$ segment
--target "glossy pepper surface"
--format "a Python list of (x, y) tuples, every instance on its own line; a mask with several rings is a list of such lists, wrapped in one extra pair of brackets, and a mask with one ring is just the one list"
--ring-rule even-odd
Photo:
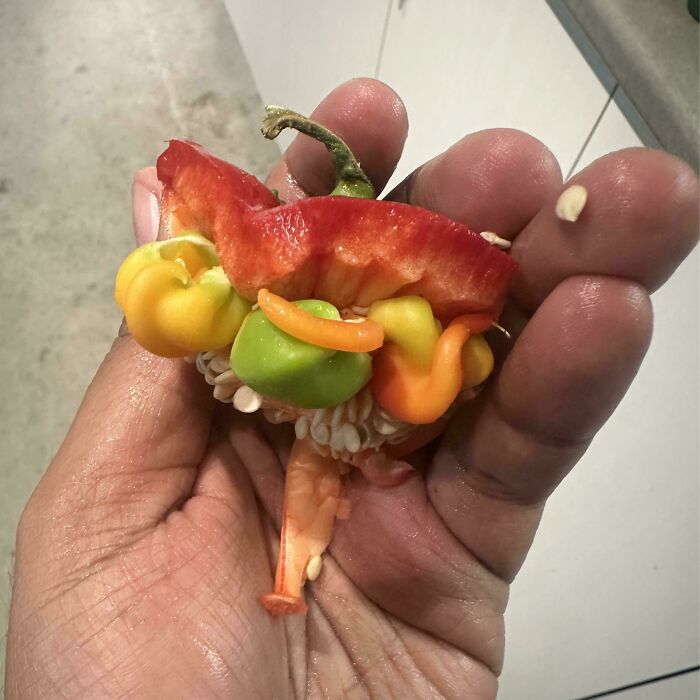
[[(342, 352), (312, 344), (286, 333), (270, 321), (260, 308), (250, 313), (246, 318), (234, 342), (231, 353), (231, 367), (238, 378), (260, 394), (279, 400), (288, 405), (305, 408), (322, 408), (339, 405), (354, 395), (369, 381), (371, 373), (371, 358), (366, 352)], [(294, 301), (293, 307), (315, 319), (341, 322), (338, 310), (327, 302), (319, 300)]]
[[(450, 352), (454, 359), (445, 366), (445, 339), (453, 336), (457, 331), (452, 331), (441, 340), (441, 326), (434, 316), (430, 305), (425, 299), (415, 296), (405, 296), (376, 302), (368, 309), (368, 317), (384, 329), (385, 339), (389, 346), (383, 353), (380, 370), (375, 381), (375, 395), (380, 402), (390, 401), (383, 407), (390, 411), (399, 410), (398, 416), (410, 422), (407, 409), (408, 392), (419, 393), (430, 390), (431, 394), (425, 397), (424, 406), (432, 405), (432, 410), (424, 415), (422, 422), (429, 422), (425, 418), (434, 415), (433, 421), (440, 417), (434, 413), (452, 401), (460, 388), (470, 388), (482, 383), (493, 371), (494, 359), (490, 347), (482, 335), (476, 332), (477, 328), (489, 329), (490, 319), (482, 315), (478, 317), (478, 323), (474, 325), (475, 316), (471, 316), (472, 324), (460, 350), (455, 344)], [(394, 388), (390, 393), (387, 382), (395, 382), (394, 375), (398, 371), (403, 377), (403, 390), (396, 396)], [(445, 394), (445, 383), (440, 391), (436, 383), (439, 373), (448, 373), (450, 390)], [(394, 367), (390, 373), (388, 366), (390, 357)], [(460, 369), (457, 366), (457, 357), (461, 353)], [(433, 375), (432, 384), (425, 379), (429, 375)], [(439, 347), (443, 356), (435, 355)], [(433, 395), (438, 392), (438, 401)], [(461, 368), (461, 386), (459, 373)]]
[(388, 345), (375, 359), (372, 387), (375, 398), (391, 415), (413, 424), (428, 424), (436, 421), (443, 416), (458, 395), (463, 385), (462, 351), (465, 344), (473, 334), (485, 331), (491, 326), (491, 318), (485, 315), (464, 315), (453, 320), (437, 341), (430, 367), (423, 367), (415, 363), (411, 355), (399, 344)]
[(448, 319), (464, 313), (486, 313), (495, 318), (501, 311), (509, 282), (516, 269), (516, 263), (463, 224), (415, 206), (386, 201), (344, 196), (321, 196), (281, 205), (272, 194), (253, 189), (254, 197), (246, 199), (240, 195), (240, 171), (227, 169), (196, 145), (173, 140), (158, 160), (157, 173), (164, 186), (163, 215), (164, 221), (198, 222), (199, 230), (213, 239), (228, 277), (238, 292), (255, 303), (259, 290), (266, 288), (290, 301), (311, 298), (325, 299), (340, 309), (354, 306), (367, 307), (376, 301), (395, 296), (416, 295), (427, 298), (437, 318)]
[(164, 241), (146, 244), (132, 252), (122, 264), (118, 272), (115, 287), (115, 299), (124, 313), (129, 330), (140, 345), (154, 354), (167, 357), (181, 357), (197, 352), (218, 349), (232, 342), (251, 304), (238, 295), (228, 281), (211, 242), (198, 234), (187, 234)]

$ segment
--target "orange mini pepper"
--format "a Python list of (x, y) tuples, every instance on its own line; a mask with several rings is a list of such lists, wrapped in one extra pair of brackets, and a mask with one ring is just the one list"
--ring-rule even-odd
[(411, 360), (398, 344), (389, 344), (375, 357), (373, 367), (374, 373), (371, 385), (374, 396), (381, 406), (393, 416), (412, 424), (426, 424), (434, 422), (445, 413), (457, 396), (463, 385), (462, 348), (472, 334), (483, 332), (491, 326), (492, 320), (489, 316), (476, 314), (461, 316), (453, 320), (438, 339), (430, 368), (425, 370)]
[(320, 347), (348, 352), (370, 352), (381, 347), (384, 341), (384, 331), (380, 325), (368, 319), (352, 322), (320, 318), (305, 311), (300, 307), (263, 288), (258, 294), (258, 303), (263, 313), (274, 325), (295, 338)]

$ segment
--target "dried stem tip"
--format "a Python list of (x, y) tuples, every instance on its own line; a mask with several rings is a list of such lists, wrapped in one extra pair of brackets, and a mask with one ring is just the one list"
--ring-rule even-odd
[(375, 191), (371, 182), (345, 142), (338, 136), (325, 127), (300, 114), (282, 107), (270, 105), (266, 107), (266, 113), (261, 130), (263, 135), (269, 139), (275, 139), (283, 129), (288, 128), (294, 129), (313, 138), (323, 144), (332, 156), (333, 166), (336, 178), (336, 187), (330, 194), (371, 199), (375, 198)]
[(576, 222), (586, 203), (588, 193), (586, 188), (581, 185), (573, 185), (565, 190), (559, 197), (555, 206), (555, 212), (557, 217), (562, 220), (570, 222)]

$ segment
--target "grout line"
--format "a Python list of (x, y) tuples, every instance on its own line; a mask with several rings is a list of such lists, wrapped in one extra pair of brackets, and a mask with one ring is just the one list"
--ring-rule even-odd
[(637, 109), (626, 94), (621, 86), (615, 96), (614, 101), (622, 113), (645, 147), (660, 149), (664, 150), (659, 141)]
[(616, 92), (618, 88), (618, 84), (615, 84), (606, 101), (601, 111), (593, 125), (566, 176), (565, 181), (568, 181), (580, 161), (582, 156), (590, 142), (605, 113), (613, 100)]
[(566, 4), (566, 0), (546, 0), (547, 4), (563, 28), (606, 91), (612, 90), (617, 81), (590, 39)]
[(378, 80), (388, 31), (388, 30), (392, 8), (393, 0), (387, 0), (387, 9), (385, 17), (377, 60), (374, 73), (374, 78)]
[[(545, 0), (548, 6), (560, 23), (606, 91), (613, 89), (617, 82), (610, 69), (589, 37), (567, 5), (565, 0)], [(637, 109), (621, 87), (615, 97), (615, 101), (625, 118), (646, 147), (661, 148), (659, 141)]]
[(700, 666), (692, 666), (658, 676), (646, 679), (640, 681), (615, 688), (599, 693), (578, 698), (575, 700), (594, 700), (612, 695), (624, 691), (651, 684), (698, 671)]

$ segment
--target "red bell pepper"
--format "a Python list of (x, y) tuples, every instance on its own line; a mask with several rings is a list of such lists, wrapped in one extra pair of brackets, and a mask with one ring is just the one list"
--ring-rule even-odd
[(173, 140), (158, 160), (158, 177), (164, 184), (163, 210), (186, 227), (213, 237), (228, 278), (239, 293), (254, 302), (263, 287), (290, 300), (319, 297), (342, 309), (354, 305), (364, 307), (377, 300), (405, 294), (417, 294), (429, 300), (436, 316), (448, 319), (464, 313), (487, 313), (495, 317), (501, 312), (508, 284), (517, 266), (512, 259), (462, 224), (422, 208), (388, 201), (334, 196), (314, 197), (281, 207), (272, 192), (251, 176), (207, 154), (202, 148), (188, 142)]
[(157, 161), (157, 177), (163, 185), (160, 204), (161, 216), (161, 230), (170, 235), (184, 229), (192, 229), (210, 238), (215, 228), (229, 230), (235, 227), (245, 213), (280, 205), (274, 193), (252, 175), (210, 154), (195, 142), (173, 139)]

